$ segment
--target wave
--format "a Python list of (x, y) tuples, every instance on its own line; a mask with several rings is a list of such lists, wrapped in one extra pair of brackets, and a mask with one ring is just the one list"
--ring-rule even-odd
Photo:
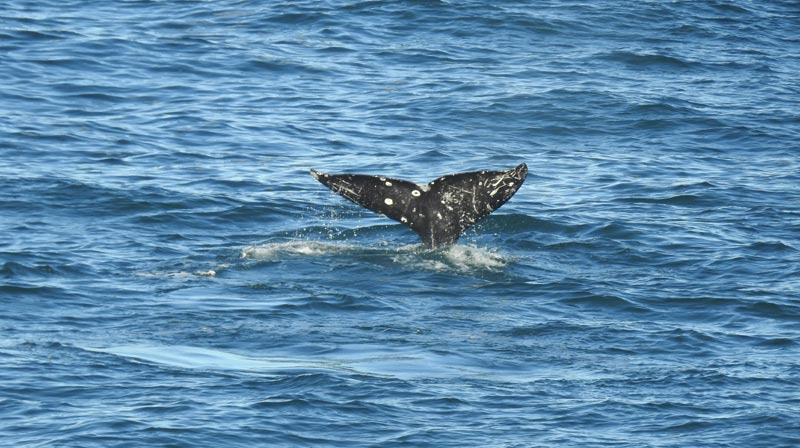
[(336, 351), (317, 356), (281, 356), (245, 355), (217, 349), (177, 345), (154, 345), (143, 344), (101, 347), (76, 347), (87, 352), (106, 354), (123, 358), (136, 362), (177, 369), (210, 371), (265, 375), (281, 375), (292, 374), (292, 381), (303, 380), (311, 372), (371, 376), (375, 377), (409, 379), (468, 377), (486, 379), (498, 379), (509, 382), (520, 383), (567, 377), (582, 377), (588, 379), (608, 378), (611, 376), (587, 370), (582, 371), (572, 366), (567, 370), (558, 366), (545, 369), (513, 364), (502, 366), (486, 363), (480, 359), (460, 353), (444, 350), (434, 351), (416, 348), (394, 349), (389, 350), (376, 346), (355, 344), (351, 347), (343, 347)]
[(570, 306), (574, 306), (580, 308), (585, 308), (594, 310), (599, 309), (613, 309), (619, 311), (623, 311), (635, 313), (645, 313), (651, 311), (649, 308), (619, 296), (606, 294), (590, 294), (564, 299), (561, 301)]
[(711, 205), (712, 201), (696, 195), (690, 194), (685, 194), (662, 198), (634, 197), (628, 197), (615, 199), (616, 202), (633, 203), (639, 203), (658, 204), (682, 206), (704, 206)]
[(240, 355), (228, 352), (197, 347), (180, 346), (126, 345), (99, 348), (95, 347), (84, 347), (83, 349), (92, 352), (105, 353), (148, 363), (186, 369), (276, 372), (291, 370), (349, 370), (342, 364), (330, 361), (273, 357), (255, 357)]
[(239, 66), (244, 71), (258, 72), (262, 73), (267, 72), (274, 74), (281, 74), (304, 75), (315, 74), (320, 75), (332, 73), (329, 68), (323, 68), (322, 66), (309, 63), (301, 63), (288, 59), (272, 58), (270, 59), (265, 58), (247, 61)]
[(613, 62), (619, 62), (630, 66), (639, 67), (678, 68), (681, 69), (697, 67), (702, 65), (702, 64), (667, 55), (640, 53), (628, 51), (614, 51), (609, 53), (605, 53), (597, 56), (601, 59), (607, 60)]
[[(40, 261), (32, 264), (28, 263), (22, 263), (11, 261), (6, 261), (0, 265), (0, 278), (10, 279), (31, 278), (46, 278), (61, 277), (78, 278), (82, 276), (87, 276), (92, 274), (92, 267), (82, 263), (66, 263), (57, 261), (49, 262)], [(3, 256), (8, 254), (0, 252)]]
[(784, 241), (756, 241), (746, 246), (746, 248), (756, 253), (762, 253), (771, 254), (785, 252), (797, 252), (799, 249)]
[(531, 216), (525, 214), (513, 213), (499, 214), (490, 216), (476, 225), (476, 229), (478, 229), (482, 232), (515, 234), (525, 232), (560, 233), (566, 234), (573, 233), (580, 229), (580, 226)]

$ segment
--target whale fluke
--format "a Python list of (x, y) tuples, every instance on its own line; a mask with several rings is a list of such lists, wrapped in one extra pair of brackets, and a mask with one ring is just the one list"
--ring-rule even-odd
[(434, 248), (454, 244), (469, 227), (507, 202), (521, 186), (527, 175), (527, 166), (523, 163), (512, 169), (504, 171), (480, 171), (447, 175), (438, 178), (423, 186), (408, 181), (378, 176), (355, 174), (325, 174), (312, 169), (311, 173), (316, 179), (336, 193), (355, 203), (406, 225), (416, 232), (427, 247)]

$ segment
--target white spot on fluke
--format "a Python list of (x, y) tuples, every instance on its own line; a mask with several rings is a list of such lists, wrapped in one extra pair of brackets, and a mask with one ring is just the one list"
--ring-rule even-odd
[(391, 198), (385, 198), (384, 201), (385, 204), (390, 206), (393, 205), (394, 202), (393, 201)]
[(401, 222), (403, 223), (407, 223), (407, 218), (405, 217), (401, 217)]
[(421, 193), (417, 190), (412, 190), (411, 195), (415, 197), (419, 197)]
[(388, 181), (387, 182), (386, 180), (385, 185), (390, 187), (391, 185), (392, 187), (392, 183)]

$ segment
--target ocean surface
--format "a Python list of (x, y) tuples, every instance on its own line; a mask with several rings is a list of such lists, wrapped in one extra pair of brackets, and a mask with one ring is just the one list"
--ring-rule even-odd
[[(794, 1), (300, 1), (0, 0), (0, 445), (11, 447), (292, 447), (798, 447), (800, 439), (800, 7)], [(518, 194), (447, 249), (425, 250), (412, 230), (335, 196), (308, 172), (381, 174), (423, 183), (448, 173), (513, 167), (525, 161), (531, 172)]]

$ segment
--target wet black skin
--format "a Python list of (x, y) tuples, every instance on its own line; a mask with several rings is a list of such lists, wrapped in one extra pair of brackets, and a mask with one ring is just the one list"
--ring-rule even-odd
[(521, 186), (527, 175), (527, 166), (523, 163), (512, 169), (503, 171), (480, 171), (447, 175), (436, 179), (423, 186), (408, 181), (378, 176), (355, 174), (324, 174), (311, 169), (311, 174), (319, 181), (335, 192), (355, 203), (407, 225), (416, 232), (427, 247), (436, 248), (454, 244), (466, 229), (507, 202)]

